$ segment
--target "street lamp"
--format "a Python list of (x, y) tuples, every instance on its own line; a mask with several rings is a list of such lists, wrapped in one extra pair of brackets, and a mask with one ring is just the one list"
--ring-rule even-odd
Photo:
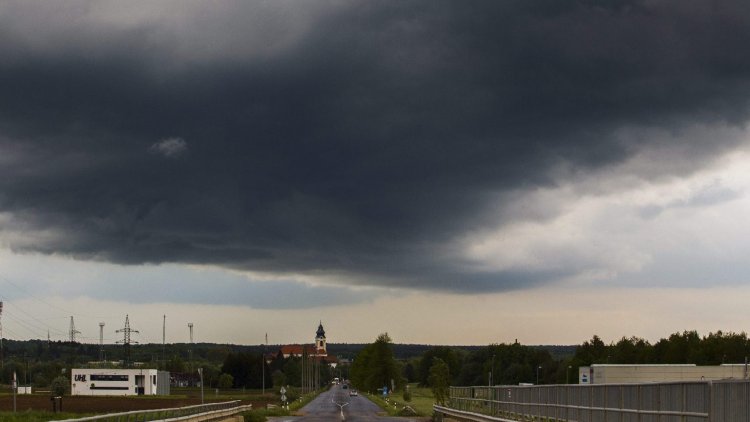
[(203, 372), (203, 368), (198, 368), (198, 373), (200, 377), (201, 391), (201, 404), (204, 404), (204, 389)]
[(537, 377), (536, 381), (536, 384), (539, 385), (539, 373), (542, 368), (542, 367), (540, 364), (537, 368), (536, 379)]
[(495, 354), (493, 354), (492, 357), (492, 362), (490, 370), (489, 383), (490, 388), (493, 384), (494, 367), (495, 359)]
[(569, 365), (567, 366), (566, 377), (566, 384), (569, 384), (569, 373), (572, 367), (573, 366)]

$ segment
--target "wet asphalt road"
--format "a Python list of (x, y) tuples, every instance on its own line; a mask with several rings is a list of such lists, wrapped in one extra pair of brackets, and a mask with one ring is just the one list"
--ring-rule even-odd
[(341, 384), (333, 387), (328, 391), (321, 394), (314, 400), (301, 409), (300, 413), (305, 416), (271, 418), (275, 422), (332, 422), (339, 421), (364, 422), (405, 422), (418, 421), (418, 418), (408, 418), (377, 416), (383, 412), (379, 407), (363, 396), (349, 397), (349, 389), (342, 389)]

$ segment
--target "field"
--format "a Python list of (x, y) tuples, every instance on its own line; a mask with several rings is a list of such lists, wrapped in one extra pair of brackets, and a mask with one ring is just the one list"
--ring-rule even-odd
[[(67, 396), (63, 398), (62, 407), (66, 418), (81, 417), (88, 415), (143, 410), (182, 407), (201, 403), (200, 389), (172, 389), (174, 394), (169, 396), (111, 397)], [(13, 418), (13, 395), (7, 394), (0, 394), (0, 421), (16, 421), (43, 422), (57, 415), (51, 414), (52, 404), (48, 394), (18, 395), (16, 398), (17, 418)], [(266, 403), (274, 403), (278, 400), (275, 395), (269, 392), (263, 396), (260, 391), (227, 390), (218, 393), (213, 389), (205, 391), (205, 402), (221, 402), (240, 399), (242, 404), (252, 404), (254, 409), (265, 407)]]

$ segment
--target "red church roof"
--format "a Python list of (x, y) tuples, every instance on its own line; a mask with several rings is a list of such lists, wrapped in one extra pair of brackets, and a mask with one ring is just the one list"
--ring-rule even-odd
[(313, 345), (285, 345), (280, 348), (280, 352), (286, 357), (291, 356), (302, 356), (304, 351), (309, 355), (315, 355), (319, 353)]

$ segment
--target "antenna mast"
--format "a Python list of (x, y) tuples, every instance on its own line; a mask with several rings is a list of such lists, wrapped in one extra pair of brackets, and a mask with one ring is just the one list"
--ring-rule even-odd
[(103, 336), (103, 330), (105, 325), (104, 321), (99, 323), (100, 331), (100, 343), (99, 358), (100, 362), (104, 362), (104, 357)]

